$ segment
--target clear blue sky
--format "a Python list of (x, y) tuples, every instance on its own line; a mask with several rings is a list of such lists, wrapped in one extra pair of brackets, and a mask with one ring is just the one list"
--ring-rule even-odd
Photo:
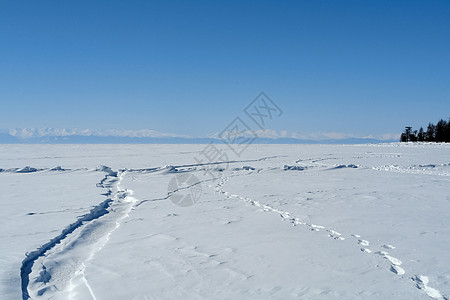
[(284, 111), (284, 115), (270, 124), (268, 128), (293, 132), (333, 131), (360, 134), (399, 133), (405, 125), (417, 126), (450, 117), (450, 1), (164, 1), (0, 1), (0, 93), (1, 109), (0, 128), (25, 127), (148, 129), (197, 136), (207, 135), (222, 130), (261, 91), (265, 91)]

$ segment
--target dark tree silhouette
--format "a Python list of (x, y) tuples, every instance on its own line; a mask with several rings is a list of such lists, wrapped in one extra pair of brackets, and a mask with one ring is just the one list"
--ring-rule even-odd
[(424, 131), (423, 127), (420, 127), (419, 131), (415, 130), (413, 131), (411, 126), (406, 126), (404, 132), (401, 134), (400, 139), (401, 142), (410, 142), (408, 141), (415, 142), (417, 141), (422, 142), (424, 141), (429, 142), (450, 142), (450, 118), (448, 122), (442, 119), (435, 125), (429, 122), (426, 132)]
[(426, 137), (426, 141), (435, 141), (435, 125), (433, 123), (429, 123), (428, 127), (427, 128)]
[(407, 142), (407, 135), (404, 133), (402, 133), (400, 138), (400, 142)]
[(445, 130), (445, 142), (448, 142), (446, 143), (450, 142), (450, 118), (447, 122)]
[(414, 130), (413, 133), (410, 134), (410, 141), (415, 142), (419, 141), (418, 140), (417, 135), (417, 130)]
[(412, 128), (411, 126), (407, 126), (406, 125), (404, 134), (406, 139), (405, 141), (408, 142), (411, 140), (411, 132)]
[(425, 134), (423, 128), (424, 127), (420, 127), (419, 131), (417, 135), (417, 141), (421, 142), (425, 141)]
[(445, 140), (445, 130), (447, 126), (447, 122), (442, 119), (436, 124), (435, 138), (436, 142), (444, 142)]

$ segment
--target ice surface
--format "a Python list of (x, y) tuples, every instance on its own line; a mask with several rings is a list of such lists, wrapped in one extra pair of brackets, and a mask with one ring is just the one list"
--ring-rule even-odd
[[(449, 145), (381, 144), (373, 145), (252, 145), (238, 158), (226, 147), (220, 146), (229, 156), (231, 162), (220, 164), (197, 163), (204, 145), (2, 145), (0, 158), (2, 195), (0, 261), (0, 299), (190, 299), (450, 299), (450, 279), (450, 149)], [(193, 175), (197, 181), (170, 191), (170, 183), (179, 174)], [(193, 205), (184, 207), (174, 204), (174, 198), (190, 193)]]

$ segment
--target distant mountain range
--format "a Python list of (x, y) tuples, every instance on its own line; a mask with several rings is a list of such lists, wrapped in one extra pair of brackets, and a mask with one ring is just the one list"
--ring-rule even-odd
[[(202, 138), (173, 136), (128, 136), (106, 135), (82, 135), (78, 134), (64, 135), (46, 135), (16, 136), (9, 133), (0, 133), (0, 144), (206, 144), (213, 142), (219, 144), (224, 142), (217, 138)], [(353, 138), (316, 140), (278, 137), (274, 138), (260, 137), (252, 142), (256, 144), (354, 144), (377, 143), (382, 143), (393, 142), (393, 140), (381, 140), (373, 138)]]

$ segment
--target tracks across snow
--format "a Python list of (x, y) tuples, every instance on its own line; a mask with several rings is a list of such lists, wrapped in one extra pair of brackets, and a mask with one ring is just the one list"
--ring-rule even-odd
[[(295, 226), (301, 225), (312, 231), (321, 232), (319, 231), (324, 231), (328, 233), (328, 237), (335, 240), (344, 241), (345, 237), (339, 232), (321, 225), (313, 224), (301, 220), (289, 212), (281, 210), (253, 199), (228, 192), (223, 189), (228, 177), (222, 176), (215, 187), (215, 190), (229, 198), (234, 198), (242, 200), (266, 212), (273, 212), (279, 214), (282, 220), (287, 221)], [(357, 234), (350, 234), (349, 236), (356, 239), (356, 245), (363, 247), (359, 249), (364, 253), (377, 255), (382, 257), (390, 263), (388, 267), (391, 272), (399, 276), (406, 274), (406, 271), (401, 267), (402, 261), (398, 258), (391, 256), (387, 251), (380, 251), (374, 252), (367, 247), (371, 244), (368, 240), (361, 239), (361, 236)], [(413, 275), (412, 280), (416, 283), (416, 287), (420, 290), (423, 290), (430, 298), (448, 300), (448, 298), (443, 296), (438, 290), (428, 286), (429, 280), (427, 276), (421, 275)], [(384, 244), (380, 248), (392, 250), (396, 248), (395, 246), (388, 244)]]
[(85, 262), (89, 261), (96, 252), (100, 250), (107, 241), (111, 233), (119, 226), (121, 221), (126, 218), (136, 202), (131, 190), (122, 189), (119, 184), (126, 172), (125, 170), (116, 172), (107, 167), (101, 167), (96, 170), (106, 172), (105, 177), (96, 185), (109, 191), (104, 194), (108, 198), (96, 206), (88, 213), (80, 217), (73, 223), (68, 226), (57, 236), (34, 251), (28, 253), (22, 263), (21, 272), (22, 299), (37, 298), (50, 298), (56, 295), (62, 299), (68, 299), (72, 298), (71, 291), (76, 285), (81, 284), (85, 285), (94, 300), (95, 296), (84, 275)]
[(223, 187), (228, 178), (223, 176), (215, 187), (216, 191), (230, 198), (236, 198), (244, 201), (263, 210), (263, 211), (272, 212), (279, 214), (282, 219), (289, 222), (295, 226), (301, 225), (307, 228), (312, 231), (320, 231), (324, 230), (328, 233), (328, 237), (332, 238), (336, 240), (345, 240), (341, 233), (330, 228), (328, 229), (321, 225), (313, 224), (303, 221), (293, 215), (289, 212), (284, 211), (266, 204), (263, 204), (256, 200), (227, 192), (223, 190)]
[[(21, 265), (22, 299), (37, 298), (46, 298), (71, 299), (71, 290), (82, 283), (89, 292), (91, 298), (96, 299), (94, 291), (90, 286), (84, 274), (86, 264), (96, 252), (100, 250), (107, 241), (110, 235), (133, 208), (145, 202), (167, 199), (171, 195), (170, 191), (166, 197), (138, 202), (132, 195), (132, 191), (120, 188), (120, 183), (125, 173), (143, 173), (160, 171), (170, 173), (174, 173), (190, 171), (201, 171), (201, 167), (231, 163), (254, 162), (277, 157), (266, 157), (261, 159), (202, 164), (168, 166), (153, 168), (115, 171), (108, 167), (99, 167), (97, 171), (105, 172), (106, 176), (96, 185), (101, 188), (108, 189), (104, 195), (108, 198), (97, 205), (88, 213), (80, 217), (76, 221), (69, 225), (58, 235), (34, 251), (27, 254)], [(366, 255), (372, 255), (386, 262), (387, 269), (401, 278), (412, 279), (417, 289), (422, 291), (429, 296), (436, 299), (445, 299), (439, 291), (429, 286), (429, 278), (423, 275), (402, 276), (408, 273), (403, 268), (401, 260), (393, 256), (384, 250), (395, 253), (395, 247), (391, 245), (382, 245), (380, 251), (371, 247), (370, 241), (363, 239), (357, 234), (346, 235), (332, 228), (307, 222), (298, 218), (291, 213), (260, 202), (254, 199), (226, 192), (223, 188), (228, 178), (220, 171), (221, 176), (215, 187), (216, 191), (230, 198), (239, 199), (264, 211), (276, 213), (283, 221), (324, 235), (337, 241), (355, 244), (355, 249), (362, 251)], [(29, 173), (47, 171), (70, 171), (60, 167), (49, 169), (39, 169), (27, 167), (19, 169), (0, 170), (0, 172)], [(252, 170), (254, 167), (242, 167), (241, 170)], [(355, 168), (356, 165), (344, 165), (349, 168)], [(318, 165), (317, 159), (311, 162)]]

